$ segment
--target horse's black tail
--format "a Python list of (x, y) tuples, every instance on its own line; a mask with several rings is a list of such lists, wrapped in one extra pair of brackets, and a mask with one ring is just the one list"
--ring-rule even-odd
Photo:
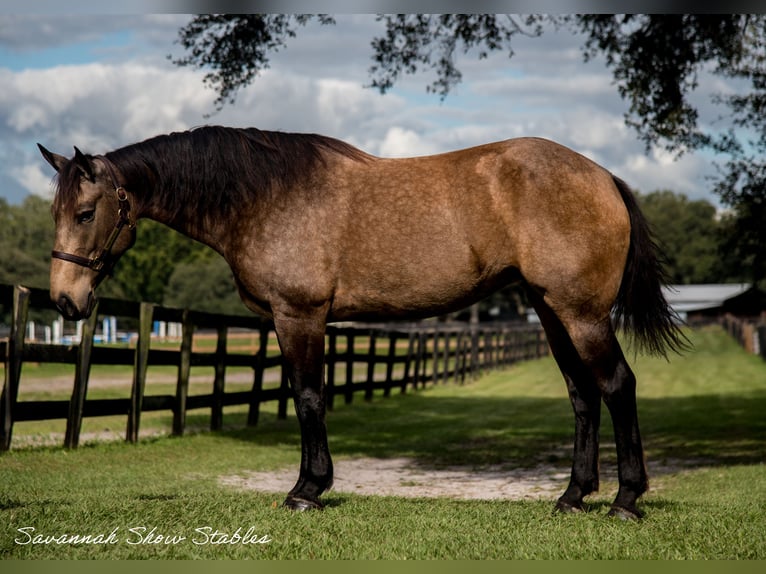
[(680, 329), (680, 319), (667, 302), (662, 291), (662, 286), (666, 281), (659, 249), (653, 238), (647, 221), (640, 210), (635, 197), (627, 184), (618, 178), (613, 176), (615, 183), (628, 210), (631, 225), (630, 246), (622, 281), (614, 308), (616, 324), (632, 335), (638, 349), (653, 354), (667, 357), (666, 349), (679, 353), (689, 348), (689, 342)]

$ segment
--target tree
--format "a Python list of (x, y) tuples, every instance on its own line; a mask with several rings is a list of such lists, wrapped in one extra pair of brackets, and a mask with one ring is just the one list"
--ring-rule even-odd
[(639, 203), (650, 224), (665, 257), (665, 268), (670, 282), (676, 284), (720, 283), (729, 278), (723, 264), (725, 257), (722, 251), (721, 225), (714, 206), (710, 202), (703, 200), (690, 200), (687, 196), (666, 190), (661, 190), (646, 194), (638, 194)]
[(141, 220), (138, 225), (136, 245), (123, 255), (115, 269), (114, 277), (105, 283), (102, 290), (104, 295), (131, 300), (150, 301), (159, 304), (163, 304), (166, 287), (177, 265), (199, 257), (203, 253), (212, 252), (210, 249), (159, 223), (149, 220)]
[(297, 26), (302, 26), (315, 18), (323, 24), (333, 24), (335, 20), (325, 15), (293, 14), (204, 14), (197, 16), (179, 31), (179, 43), (190, 52), (188, 56), (174, 61), (179, 66), (209, 67), (213, 70), (205, 76), (204, 82), (215, 87), (220, 94), (216, 102), (220, 109), (226, 102), (233, 103), (237, 90), (248, 84), (263, 70), (269, 68), (269, 54), (285, 47), (287, 38), (294, 37)]
[(38, 196), (28, 195), (21, 205), (9, 205), (5, 200), (0, 199), (0, 264), (0, 283), (11, 284), (19, 283), (32, 287), (48, 288), (49, 282), (50, 249), (53, 242), (54, 227), (50, 212), (50, 203)]
[[(102, 296), (166, 304), (224, 313), (241, 313), (246, 310), (241, 303), (229, 269), (224, 260), (208, 247), (151, 220), (141, 220), (138, 227), (136, 245), (123, 255), (115, 269), (115, 274), (98, 289)], [(47, 289), (50, 283), (50, 252), (54, 241), (55, 227), (51, 212), (51, 201), (30, 194), (21, 205), (9, 205), (5, 199), (0, 199), (0, 284), (21, 284), (31, 287)], [(0, 320), (8, 322), (7, 310), (1, 310)], [(178, 293), (182, 290), (195, 294), (185, 298)]]
[(165, 294), (165, 305), (183, 308), (189, 308), (213, 313), (246, 315), (250, 314), (241, 301), (233, 277), (231, 270), (225, 260), (214, 254), (210, 256), (203, 256), (177, 265), (169, 279)]
[[(50, 212), (50, 203), (37, 196), (29, 195), (21, 205), (10, 205), (0, 197), (0, 255), (0, 284), (20, 284), (31, 287), (47, 288), (49, 280), (50, 249), (53, 241), (54, 227)], [(29, 318), (38, 321), (50, 321), (54, 316), (52, 312), (32, 310)], [(0, 323), (8, 325), (11, 317), (11, 307), (0, 304)]]
[[(480, 59), (493, 51), (504, 50), (513, 57), (512, 42), (516, 35), (542, 36), (546, 25), (567, 28), (584, 36), (583, 55), (586, 61), (603, 53), (621, 96), (631, 104), (625, 118), (648, 148), (656, 144), (678, 154), (707, 147), (726, 159), (714, 188), (735, 216), (737, 234), (731, 237), (750, 266), (751, 279), (766, 278), (764, 207), (766, 203), (766, 15), (723, 14), (610, 15), (606, 14), (527, 16), (472, 14), (398, 14), (377, 16), (386, 25), (384, 35), (373, 39), (372, 86), (384, 93), (403, 75), (430, 69), (438, 76), (426, 89), (444, 98), (462, 78), (455, 59), (457, 53), (476, 52)], [(175, 63), (211, 69), (204, 81), (219, 90), (218, 106), (234, 99), (237, 89), (251, 82), (269, 63), (269, 53), (285, 47), (287, 39), (296, 35), (297, 28), (315, 19), (322, 24), (334, 24), (333, 18), (306, 14), (282, 15), (199, 15), (179, 31), (179, 41), (189, 54)], [(717, 102), (727, 109), (728, 130), (717, 132), (706, 130), (690, 97), (697, 86), (699, 73), (704, 69), (748, 85), (746, 93), (715, 96)]]
[[(708, 148), (726, 159), (712, 188), (730, 210), (721, 229), (726, 235), (724, 252), (728, 261), (736, 253), (740, 279), (758, 281), (766, 277), (766, 17), (762, 15), (690, 15), (638, 16), (586, 15), (578, 17), (578, 21), (589, 35), (586, 45), (590, 55), (602, 50), (613, 70), (621, 95), (632, 103), (626, 122), (634, 128), (648, 147), (653, 143), (680, 154), (688, 150)], [(728, 107), (729, 130), (717, 133), (701, 129), (697, 110), (688, 100), (697, 84), (697, 75), (703, 66), (713, 66), (716, 74), (748, 84), (747, 92), (715, 96), (715, 101)]]

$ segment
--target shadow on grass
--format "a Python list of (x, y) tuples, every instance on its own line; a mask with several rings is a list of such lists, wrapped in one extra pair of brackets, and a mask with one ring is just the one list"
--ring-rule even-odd
[[(574, 422), (568, 400), (552, 398), (492, 398), (431, 396), (424, 392), (341, 406), (328, 415), (330, 448), (335, 456), (390, 458), (409, 457), (423, 467), (440, 468), (448, 466), (479, 467), (497, 464), (507, 468), (531, 468), (543, 463), (564, 468), (570, 467)], [(708, 395), (674, 398), (643, 399), (639, 401), (639, 415), (647, 458), (652, 462), (690, 468), (707, 466), (762, 463), (766, 458), (766, 396), (765, 391), (734, 395)], [(223, 431), (222, 435), (256, 445), (293, 444), (299, 449), (300, 439), (296, 419), (278, 420), (273, 414), (263, 413), (258, 427)], [(601, 457), (609, 465), (616, 460), (609, 414), (602, 406)], [(244, 425), (244, 415), (231, 414), (227, 422)]]

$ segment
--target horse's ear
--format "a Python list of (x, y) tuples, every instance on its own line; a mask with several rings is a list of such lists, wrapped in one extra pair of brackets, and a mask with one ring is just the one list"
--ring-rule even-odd
[(58, 172), (62, 169), (65, 164), (69, 161), (66, 157), (49, 151), (45, 147), (38, 143), (38, 147), (45, 160)]
[(87, 179), (94, 182), (93, 169), (89, 159), (75, 146), (74, 148), (75, 152), (75, 155), (73, 159), (76, 165)]

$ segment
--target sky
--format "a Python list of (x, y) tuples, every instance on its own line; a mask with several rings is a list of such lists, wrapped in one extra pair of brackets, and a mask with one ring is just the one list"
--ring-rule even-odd
[[(584, 63), (581, 50), (584, 39), (564, 30), (549, 30), (540, 38), (515, 37), (512, 58), (502, 51), (480, 61), (474, 52), (457, 58), (464, 80), (444, 101), (424, 89), (433, 78), (427, 74), (406, 77), (384, 96), (370, 88), (371, 39), (383, 29), (372, 14), (339, 14), (336, 26), (307, 25), (282, 51), (271, 57), (271, 67), (237, 95), (236, 103), (216, 112), (216, 92), (202, 84), (203, 70), (176, 67), (169, 58), (185, 55), (177, 41), (179, 29), (192, 17), (185, 14), (25, 14), (0, 12), (0, 197), (18, 204), (29, 194), (51, 197), (53, 171), (37, 151), (37, 141), (54, 152), (72, 156), (74, 145), (87, 153), (101, 153), (160, 134), (207, 124), (250, 126), (268, 130), (320, 133), (345, 140), (373, 154), (390, 157), (412, 156), (443, 152), (520, 136), (535, 136), (553, 139), (595, 160), (641, 192), (668, 189), (717, 204), (709, 177), (715, 173), (712, 158), (701, 153), (687, 154), (678, 159), (659, 149), (647, 150), (623, 119), (628, 105), (620, 97), (609, 71), (600, 59)], [(702, 74), (696, 99), (702, 107), (702, 117), (714, 117), (707, 97), (714, 92), (732, 90), (718, 78)]]

